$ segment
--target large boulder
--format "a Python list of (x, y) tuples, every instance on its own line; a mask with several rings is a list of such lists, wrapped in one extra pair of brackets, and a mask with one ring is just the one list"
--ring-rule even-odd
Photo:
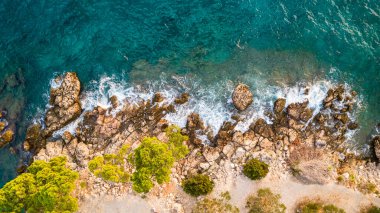
[(249, 89), (249, 88), (247, 85), (243, 84), (239, 84), (234, 90), (232, 96), (232, 100), (235, 107), (240, 111), (242, 111), (246, 109), (253, 101), (253, 95)]
[(273, 111), (277, 114), (283, 111), (285, 107), (286, 101), (286, 99), (280, 98), (278, 99), (274, 102), (274, 104)]
[(376, 135), (378, 136), (375, 136), (372, 140), (375, 153), (376, 156), (379, 161), (380, 161), (380, 135)]
[(50, 103), (52, 106), (48, 111), (45, 118), (46, 129), (45, 130), (46, 135), (49, 136), (55, 131), (63, 127), (78, 117), (79, 117), (82, 111), (81, 106), (79, 99), (80, 89), (80, 82), (75, 72), (67, 72), (63, 78), (59, 77), (54, 81), (61, 84), (56, 88), (51, 88), (50, 95)]

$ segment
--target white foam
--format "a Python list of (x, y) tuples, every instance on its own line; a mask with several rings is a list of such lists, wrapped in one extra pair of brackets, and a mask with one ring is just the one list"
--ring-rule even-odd
[[(174, 99), (183, 92), (188, 92), (191, 97), (188, 103), (176, 106), (176, 112), (167, 114), (164, 118), (170, 122), (181, 127), (185, 127), (188, 115), (193, 112), (198, 113), (206, 125), (216, 134), (224, 121), (231, 121), (231, 116), (238, 111), (232, 106), (231, 94), (234, 87), (234, 83), (230, 81), (218, 82), (211, 85), (205, 85), (201, 82), (187, 76), (169, 76), (163, 77), (159, 80), (148, 82), (143, 85), (127, 83), (112, 76), (110, 77), (104, 76), (98, 81), (94, 81), (86, 88), (81, 97), (82, 107), (85, 111), (91, 110), (95, 107), (100, 106), (106, 108), (111, 108), (110, 97), (116, 96), (121, 106), (111, 112), (116, 113), (126, 101), (130, 103), (137, 103), (143, 100), (151, 99), (155, 92), (161, 92), (166, 98), (164, 103), (172, 103)], [(237, 124), (235, 129), (243, 132), (247, 130), (252, 122), (259, 118), (263, 118), (270, 124), (270, 119), (265, 116), (265, 112), (271, 111), (273, 107), (273, 102), (278, 98), (286, 98), (286, 106), (292, 103), (303, 102), (308, 99), (308, 107), (312, 109), (314, 117), (320, 111), (327, 91), (336, 84), (328, 81), (318, 81), (310, 83), (302, 83), (292, 86), (268, 86), (256, 79), (251, 86), (254, 96), (254, 103), (244, 112), (240, 113), (243, 120)], [(61, 135), (65, 130), (75, 134), (75, 129), (82, 119), (81, 117), (55, 133), (55, 137)], [(346, 135), (351, 138), (356, 132), (350, 132)], [(305, 93), (305, 88), (308, 88), (308, 93)]]

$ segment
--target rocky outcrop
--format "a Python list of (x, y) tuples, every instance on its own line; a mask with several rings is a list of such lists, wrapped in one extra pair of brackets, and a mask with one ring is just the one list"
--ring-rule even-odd
[(30, 126), (27, 131), (25, 140), (23, 146), (24, 150), (27, 151), (34, 153), (37, 153), (40, 149), (45, 147), (46, 143), (46, 140), (42, 133), (42, 126), (39, 124), (35, 124), (31, 126)]
[(67, 72), (63, 77), (59, 77), (54, 81), (58, 84), (60, 84), (58, 88), (51, 88), (50, 95), (50, 103), (52, 106), (46, 114), (45, 121), (46, 126), (45, 133), (48, 137), (55, 131), (61, 128), (80, 116), (82, 111), (80, 102), (79, 97), (81, 87), (80, 86), (80, 82), (75, 72)]
[(174, 100), (175, 104), (182, 105), (180, 104), (184, 104), (189, 101), (190, 96), (189, 93), (182, 93), (181, 95)]
[(274, 105), (273, 110), (275, 114), (277, 114), (283, 111), (285, 107), (286, 101), (286, 99), (281, 98), (277, 99), (274, 103)]
[(253, 95), (249, 89), (249, 88), (247, 85), (243, 84), (239, 84), (234, 90), (232, 96), (232, 100), (235, 107), (240, 111), (242, 111), (248, 108), (248, 107), (253, 101)]
[(376, 136), (372, 139), (373, 148), (374, 148), (375, 155), (380, 162), (380, 136), (378, 135)]

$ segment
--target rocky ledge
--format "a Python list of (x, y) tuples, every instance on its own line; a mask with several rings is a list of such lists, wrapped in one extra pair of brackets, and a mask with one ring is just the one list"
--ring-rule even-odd
[[(275, 100), (273, 109), (268, 110), (267, 117), (258, 119), (251, 124), (248, 130), (243, 132), (235, 130), (236, 125), (243, 120), (238, 113), (229, 121), (225, 121), (215, 136), (198, 114), (194, 112), (188, 115), (186, 126), (180, 131), (190, 139), (186, 143), (190, 151), (185, 158), (177, 162), (172, 170), (170, 183), (156, 186), (145, 196), (164, 198), (167, 208), (182, 212), (190, 198), (178, 187), (184, 178), (197, 173), (208, 174), (220, 187), (242, 174), (242, 165), (249, 159), (256, 158), (270, 165), (270, 173), (273, 178), (280, 178), (285, 175), (293, 176), (300, 182), (306, 184), (315, 184), (338, 183), (348, 187), (360, 189), (361, 184), (372, 183), (380, 190), (380, 170), (376, 163), (348, 152), (349, 146), (346, 142), (346, 132), (358, 128), (357, 123), (349, 117), (354, 107), (356, 92), (348, 91), (341, 85), (329, 90), (320, 111), (316, 112), (308, 107), (308, 99), (301, 103), (286, 103), (285, 99)], [(47, 112), (44, 124), (35, 124), (28, 129), (24, 149), (35, 154), (34, 159), (46, 160), (62, 155), (67, 156), (70, 167), (80, 173), (80, 181), (88, 183), (86, 189), (78, 190), (76, 196), (83, 200), (106, 194), (117, 196), (121, 196), (132, 192), (131, 184), (110, 183), (94, 176), (87, 167), (89, 160), (106, 153), (115, 153), (122, 145), (127, 144), (133, 149), (137, 148), (144, 137), (154, 136), (163, 141), (169, 140), (164, 130), (171, 124), (163, 118), (169, 113), (174, 113), (177, 105), (186, 103), (191, 96), (183, 94), (172, 103), (167, 102), (161, 93), (156, 93), (151, 100), (142, 101), (137, 104), (128, 102), (119, 103), (116, 97), (111, 97), (112, 108), (97, 107), (90, 111), (82, 111), (80, 103), (80, 83), (75, 73), (68, 73), (56, 81), (63, 82), (56, 88), (52, 88), (50, 99), (51, 107)], [(252, 102), (253, 95), (245, 85), (240, 84), (234, 92), (232, 98), (238, 110), (245, 110)], [(64, 132), (62, 136), (57, 138), (51, 137), (53, 133), (81, 116), (74, 133)], [(379, 138), (375, 138), (374, 143), (377, 156), (379, 157)], [(351, 181), (354, 175), (355, 181)]]

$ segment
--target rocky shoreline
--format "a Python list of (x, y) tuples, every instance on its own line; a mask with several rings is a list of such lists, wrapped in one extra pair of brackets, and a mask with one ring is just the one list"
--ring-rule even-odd
[[(233, 104), (238, 111), (214, 134), (195, 111), (188, 115), (186, 125), (180, 132), (190, 138), (186, 143), (190, 151), (186, 157), (176, 163), (172, 169), (171, 180), (168, 184), (157, 185), (146, 195), (147, 199), (156, 200), (155, 209), (168, 209), (168, 212), (189, 212), (196, 200), (183, 192), (180, 186), (183, 179), (197, 173), (207, 174), (214, 180), (217, 186), (214, 194), (227, 190), (225, 185), (234, 181), (242, 172), (242, 165), (250, 159), (256, 158), (270, 165), (270, 178), (274, 181), (280, 181), (285, 177), (294, 177), (298, 182), (306, 185), (315, 184), (321, 185), (336, 184), (361, 191), (378, 198), (380, 189), (380, 136), (373, 137), (374, 158), (365, 158), (349, 152), (349, 147), (346, 141), (346, 133), (359, 127), (350, 115), (355, 106), (356, 93), (340, 85), (329, 90), (323, 102), (323, 107), (317, 113), (308, 107), (308, 100), (298, 103), (287, 104), (285, 99), (277, 99), (272, 110), (268, 111), (266, 119), (260, 118), (253, 122), (247, 131), (238, 131), (234, 129), (243, 119), (240, 114), (253, 102), (254, 95), (245, 84), (239, 84), (232, 95)], [(35, 124), (28, 128), (23, 150), (34, 154), (34, 160), (47, 160), (62, 155), (67, 156), (70, 168), (79, 172), (78, 186), (75, 195), (83, 205), (90, 200), (104, 196), (122, 197), (128, 195), (136, 195), (133, 191), (130, 183), (113, 183), (94, 176), (88, 169), (88, 162), (95, 157), (105, 154), (116, 153), (124, 144), (128, 144), (133, 150), (139, 146), (143, 138), (155, 136), (162, 141), (168, 141), (165, 129), (171, 124), (164, 118), (167, 114), (175, 112), (177, 106), (187, 103), (191, 96), (185, 92), (171, 103), (159, 91), (150, 99), (137, 103), (121, 102), (114, 96), (110, 98), (111, 108), (96, 107), (90, 111), (83, 111), (80, 100), (81, 90), (80, 82), (75, 73), (70, 72), (55, 79), (56, 85), (50, 92), (50, 107), (46, 112), (44, 123)], [(75, 120), (79, 121), (74, 133), (66, 132), (56, 138), (54, 134)], [(364, 192), (367, 184), (375, 185), (375, 189), (370, 192)], [(21, 172), (27, 170), (25, 165), (18, 170)], [(86, 183), (84, 187), (80, 187), (80, 183)], [(305, 87), (304, 92), (309, 92)]]

